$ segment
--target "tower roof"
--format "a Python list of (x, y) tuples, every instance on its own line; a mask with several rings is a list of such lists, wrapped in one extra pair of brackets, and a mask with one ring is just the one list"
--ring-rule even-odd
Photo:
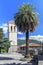
[(14, 20), (12, 20), (7, 23), (9, 24), (14, 24)]

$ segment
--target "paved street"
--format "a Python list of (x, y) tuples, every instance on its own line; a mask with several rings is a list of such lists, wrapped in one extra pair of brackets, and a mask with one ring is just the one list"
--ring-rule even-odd
[(30, 61), (23, 61), (19, 60), (24, 58), (25, 57), (20, 54), (16, 52), (13, 53), (8, 53), (0, 54), (0, 65), (33, 65), (37, 63), (29, 60)]
[(39, 61), (38, 60), (38, 65), (43, 65), (43, 55), (39, 55), (38, 57)]

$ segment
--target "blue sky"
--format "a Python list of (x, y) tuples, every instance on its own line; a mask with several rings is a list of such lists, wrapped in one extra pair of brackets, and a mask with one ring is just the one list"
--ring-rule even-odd
[[(4, 30), (5, 35), (6, 34), (8, 29), (7, 26), (7, 22), (8, 24), (9, 20), (13, 20), (13, 18), (14, 14), (18, 11), (18, 7), (24, 3), (29, 3), (33, 4), (36, 8), (36, 12), (39, 12), (40, 13), (39, 17), (39, 21), (40, 23), (37, 27), (35, 31), (36, 32), (30, 33), (30, 36), (33, 35), (31, 36), (36, 35), (43, 35), (43, 0), (36, 0), (38, 1), (34, 0), (0, 0), (0, 28), (1, 26)], [(25, 32), (24, 34), (18, 33), (18, 39), (20, 37), (24, 37), (25, 36)], [(7, 38), (7, 35), (6, 36)]]

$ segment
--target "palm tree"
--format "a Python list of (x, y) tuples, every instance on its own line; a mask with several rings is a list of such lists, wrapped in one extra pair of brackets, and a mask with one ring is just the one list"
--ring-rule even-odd
[(36, 9), (32, 6), (34, 5), (28, 4), (23, 4), (23, 5), (19, 7), (21, 8), (19, 8), (17, 13), (16, 13), (14, 17), (15, 19), (15, 23), (17, 26), (19, 30), (19, 31), (24, 32), (26, 32), (26, 52), (25, 57), (28, 58), (29, 56), (29, 32), (33, 32), (36, 28), (36, 27), (38, 24), (38, 20), (37, 13), (32, 10)]

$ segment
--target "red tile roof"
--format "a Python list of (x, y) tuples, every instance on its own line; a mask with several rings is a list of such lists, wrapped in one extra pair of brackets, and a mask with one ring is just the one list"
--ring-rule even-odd
[(8, 24), (14, 24), (14, 20), (11, 20), (11, 22), (10, 20)]
[[(34, 43), (29, 43), (29, 47), (40, 47), (41, 45)], [(27, 45), (25, 44), (23, 45), (19, 46), (21, 47), (25, 47)]]

